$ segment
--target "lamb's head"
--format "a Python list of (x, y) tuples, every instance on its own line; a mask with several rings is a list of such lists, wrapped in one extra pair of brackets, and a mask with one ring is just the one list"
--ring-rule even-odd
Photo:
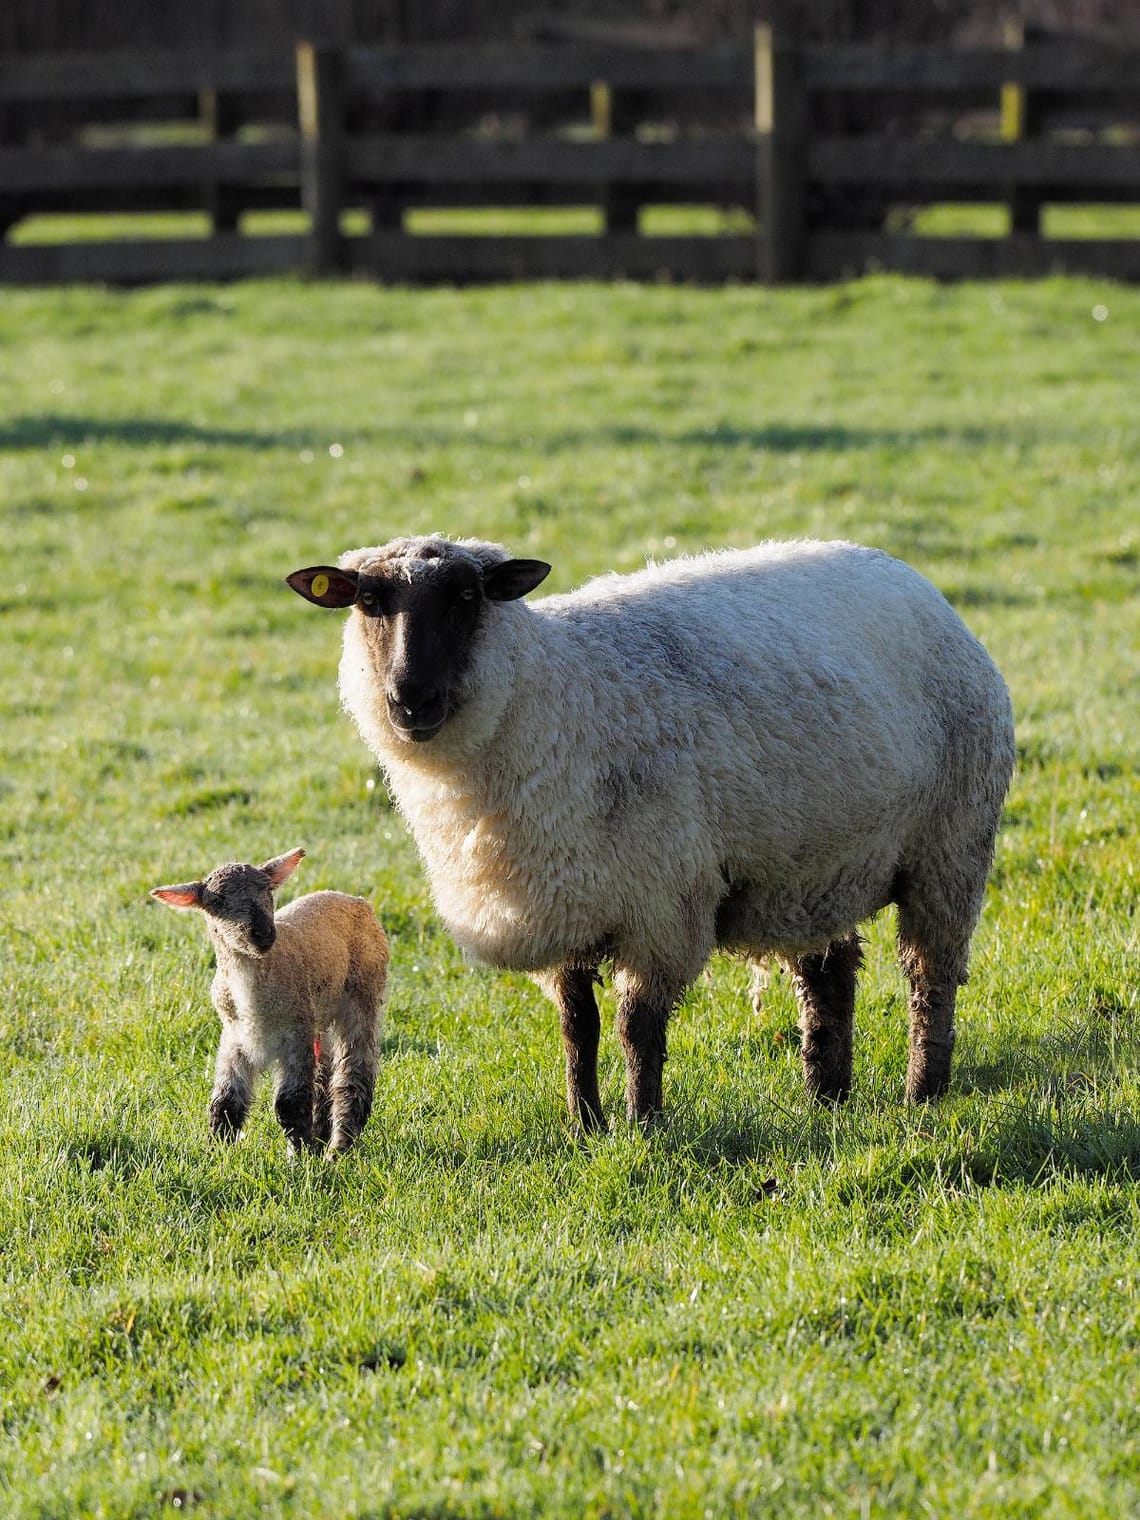
[(276, 939), (273, 893), (293, 872), (306, 852), (299, 848), (257, 866), (235, 862), (220, 865), (202, 880), (154, 888), (150, 895), (174, 908), (199, 910), (205, 914), (212, 936), (238, 955), (260, 957), (271, 951)]
[(462, 704), (466, 676), (476, 641), (493, 604), (518, 600), (539, 585), (552, 568), (543, 561), (511, 558), (501, 546), (474, 540), (454, 541), (434, 536), (398, 539), (380, 547), (356, 550), (342, 556), (337, 567), (319, 566), (297, 571), (286, 578), (289, 585), (307, 600), (324, 607), (352, 607), (371, 665), (374, 688), (385, 705), (387, 721), (399, 740), (421, 743), (432, 740)]

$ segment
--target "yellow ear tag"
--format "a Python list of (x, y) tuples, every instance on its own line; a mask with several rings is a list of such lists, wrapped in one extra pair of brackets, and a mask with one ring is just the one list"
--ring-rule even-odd
[(314, 576), (310, 586), (311, 594), (317, 597), (321, 597), (325, 595), (329, 588), (329, 580), (328, 576), (322, 573)]

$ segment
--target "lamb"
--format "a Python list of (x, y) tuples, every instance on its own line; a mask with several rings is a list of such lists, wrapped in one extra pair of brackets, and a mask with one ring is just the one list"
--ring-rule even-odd
[(336, 1156), (351, 1147), (371, 1114), (389, 956), (388, 940), (367, 900), (328, 890), (299, 897), (274, 914), (273, 892), (293, 873), (305, 853), (300, 847), (257, 866), (234, 862), (219, 866), (203, 880), (152, 889), (151, 896), (175, 908), (201, 910), (218, 960), (210, 996), (223, 1025), (209, 1110), (209, 1131), (215, 1139), (236, 1140), (248, 1115), (256, 1077), (272, 1065), (276, 1071), (275, 1113), (294, 1152), (321, 1142)]
[(914, 570), (881, 552), (844, 542), (793, 541), (674, 560), (628, 575), (606, 574), (571, 593), (524, 603), (551, 568), (483, 541), (435, 536), (397, 539), (288, 576), (291, 588), (320, 607), (349, 608), (339, 674), (341, 700), (381, 765), (426, 864), (438, 910), (458, 944), (483, 963), (528, 972), (557, 1004), (565, 1047), (568, 1110), (585, 1130), (605, 1126), (597, 1079), (599, 1017), (594, 992), (603, 961), (612, 966), (630, 1120), (646, 1124), (660, 1111), (668, 1018), (715, 948), (790, 966), (799, 1003), (805, 1085), (817, 1099), (838, 1103), (851, 1089), (853, 1008), (862, 948), (857, 926), (891, 902), (898, 905), (898, 955), (910, 984), (907, 1098), (914, 1103), (941, 1095), (950, 1079), (955, 1012), (1015, 755), (1010, 698), (999, 671), (941, 594)]

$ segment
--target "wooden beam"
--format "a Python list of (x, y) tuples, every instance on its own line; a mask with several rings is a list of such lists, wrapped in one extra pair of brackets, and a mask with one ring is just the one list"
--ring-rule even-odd
[(1040, 140), (1008, 143), (974, 143), (948, 139), (919, 141), (873, 136), (854, 139), (815, 139), (808, 145), (807, 162), (809, 179), (827, 184), (861, 184), (889, 187), (908, 199), (946, 198), (953, 192), (965, 199), (1006, 199), (1011, 185), (1083, 189), (1082, 200), (1095, 201), (1102, 190), (1128, 190), (1140, 194), (1140, 156), (1132, 145), (1072, 145)]
[(382, 47), (350, 47), (346, 54), (346, 82), (351, 89), (377, 95), (403, 90), (588, 90), (593, 81), (603, 79), (613, 88), (678, 91), (735, 91), (746, 101), (752, 84), (751, 50), (736, 44), (697, 48), (643, 50), (597, 45), (552, 45), (471, 41), (462, 43)]
[(541, 279), (662, 279), (714, 284), (754, 277), (755, 245), (753, 237), (647, 237), (629, 233), (600, 236), (502, 237), (408, 235), (397, 232), (382, 232), (349, 241), (350, 268), (382, 280), (397, 283), (470, 283)]
[(1002, 48), (961, 50), (935, 45), (898, 47), (863, 44), (813, 45), (805, 49), (804, 76), (808, 90), (877, 91), (918, 91), (941, 95), (975, 91), (994, 93), (1009, 81), (1031, 88), (1071, 93), (1104, 92), (1119, 94), (1135, 100), (1140, 79), (1140, 48), (1068, 39), (1062, 43), (1039, 44), (1014, 56)]
[(224, 280), (284, 273), (302, 268), (306, 241), (300, 237), (242, 237), (232, 233), (198, 239), (82, 242), (67, 244), (0, 244), (0, 284), (41, 284), (93, 282), (126, 285), (176, 280)]
[(517, 141), (406, 134), (384, 134), (349, 138), (346, 143), (347, 172), (351, 182), (484, 183), (491, 186), (515, 181), (584, 184), (618, 181), (655, 186), (680, 185), (710, 181), (723, 185), (738, 184), (743, 191), (752, 184), (754, 162), (752, 145), (741, 136), (724, 136), (668, 142), (644, 142), (628, 137), (586, 142), (544, 137)]
[(288, 142), (255, 144), (230, 141), (192, 146), (100, 149), (72, 148), (0, 148), (0, 192), (62, 192), (120, 188), (167, 187), (171, 185), (213, 183), (239, 185), (285, 176), (295, 180), (298, 170), (298, 147)]
[(860, 232), (847, 233), (813, 232), (808, 241), (808, 268), (812, 278), (823, 280), (848, 278), (874, 269), (947, 280), (1040, 277), (1062, 272), (1133, 281), (1140, 279), (1140, 240), (1043, 239), (1029, 233), (999, 238), (924, 237)]
[(192, 95), (207, 87), (233, 92), (291, 92), (295, 84), (293, 61), (287, 48), (233, 49), (215, 52), (139, 49), (98, 52), (40, 54), (0, 57), (0, 102), (16, 101), (93, 100), (104, 98), (155, 98), (167, 95)]

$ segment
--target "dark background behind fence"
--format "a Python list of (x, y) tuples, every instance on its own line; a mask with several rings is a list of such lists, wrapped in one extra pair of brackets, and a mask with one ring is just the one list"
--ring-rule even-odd
[(0, 9), (0, 53), (150, 47), (203, 49), (293, 42), (299, 35), (344, 43), (430, 42), (471, 37), (540, 36), (582, 36), (597, 28), (624, 29), (630, 42), (664, 37), (695, 42), (748, 40), (757, 21), (774, 22), (814, 40), (995, 41), (1010, 18), (1047, 28), (1140, 33), (1136, 0), (1011, 0), (997, 5), (968, 0), (706, 0), (650, 0), (603, 3), (599, 0), (445, 0), (196, 0), (191, 4), (173, 4), (166, 0), (8, 0)]
[[(889, 10), (888, 0), (831, 7), (850, 40), (813, 41), (803, 28), (827, 8), (780, 6), (784, 21), (739, 39), (683, 43), (679, 29), (733, 20), (727, 5), (652, 27), (636, 12), (603, 22), (560, 9), (556, 22), (505, 5), (477, 10), (522, 35), (418, 43), (343, 42), (327, 32), (405, 25), (396, 5), (322, 6), (312, 44), (275, 34), (244, 43), (240, 26), (277, 28), (315, 13), (262, 0), (263, 7), (191, 7), (177, 27), (229, 26), (226, 46), (145, 46), (0, 54), (0, 281), (99, 279), (122, 282), (283, 272), (354, 273), (405, 281), (578, 277), (797, 280), (896, 268), (948, 278), (1074, 270), (1140, 279), (1140, 237), (1125, 235), (1045, 236), (1043, 207), (1140, 203), (1140, 41), (1127, 32), (1058, 33), (1013, 24), (964, 48), (922, 41), (862, 42), (858, 30)], [(423, 212), (575, 209), (576, 225), (528, 224), (526, 237), (422, 225)], [(993, 205), (1007, 210), (1009, 235), (915, 236), (917, 215), (942, 203)], [(85, 237), (100, 215), (150, 217), (118, 237)], [(704, 229), (650, 227), (655, 211), (707, 212)], [(914, 7), (909, 29), (970, 15), (947, 4)], [(155, 236), (155, 214), (184, 217)], [(1069, 10), (1105, 15), (1111, 0)], [(137, 6), (137, 19), (156, 22), (153, 6)]]

